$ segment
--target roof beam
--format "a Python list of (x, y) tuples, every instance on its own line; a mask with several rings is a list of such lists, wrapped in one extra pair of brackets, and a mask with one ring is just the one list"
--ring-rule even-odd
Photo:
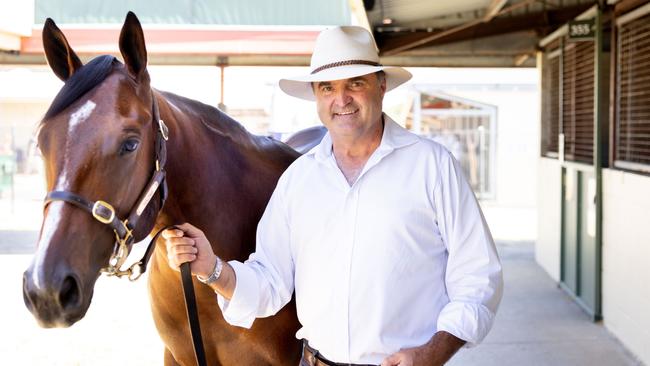
[(506, 4), (508, 0), (491, 0), (491, 1), (487, 8), (486, 7), (486, 12), (482, 20), (484, 22), (488, 22), (492, 20), (502, 9)]
[[(496, 18), (486, 24), (481, 20), (472, 21), (446, 30), (435, 32), (409, 32), (404, 35), (392, 36), (376, 36), (382, 57), (398, 54), (412, 49), (484, 37), (526, 30), (541, 30), (545, 31), (549, 28), (559, 26), (574, 18), (585, 10), (592, 6), (592, 4), (582, 4), (569, 7), (532, 13), (524, 15), (505, 18)], [(512, 7), (503, 10), (510, 11)]]
[(518, 67), (522, 65), (529, 59), (531, 55), (529, 54), (522, 54), (516, 57), (515, 56), (514, 65)]
[[(382, 47), (383, 54), (388, 55), (392, 55), (413, 48), (421, 46), (439, 38), (473, 27), (479, 24), (483, 23), (483, 19), (481, 18), (442, 31), (427, 35), (420, 39), (409, 43), (400, 45), (394, 48), (388, 50)], [(504, 14), (525, 6), (535, 1), (536, 0), (525, 0), (520, 3), (511, 6), (498, 12), (496, 15)]]

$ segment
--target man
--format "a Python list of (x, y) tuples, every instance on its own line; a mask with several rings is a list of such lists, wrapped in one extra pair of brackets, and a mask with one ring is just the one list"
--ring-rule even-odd
[(256, 252), (244, 263), (233, 261), (226, 263), (217, 258), (200, 230), (188, 224), (165, 232), (171, 267), (177, 269), (182, 262), (191, 261), (192, 272), (214, 289), (225, 319), (233, 325), (250, 327), (255, 318), (273, 315), (288, 302), (295, 290), (298, 317), (302, 326), (296, 336), (306, 341), (302, 365), (336, 364), (443, 365), (461, 346), (478, 344), (490, 330), (502, 293), (502, 273), (494, 244), (478, 204), (457, 163), (441, 145), (408, 132), (381, 112), (384, 93), (407, 81), (412, 75), (402, 68), (381, 66), (370, 34), (361, 27), (339, 27), (323, 31), (317, 39), (308, 76), (280, 80), (281, 89), (292, 96), (316, 101), (319, 116), (328, 132), (320, 144), (294, 162), (281, 177), (258, 227)]

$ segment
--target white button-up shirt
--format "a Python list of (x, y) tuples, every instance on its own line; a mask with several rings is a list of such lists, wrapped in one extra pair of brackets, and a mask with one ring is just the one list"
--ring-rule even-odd
[(355, 183), (350, 186), (336, 163), (329, 134), (311, 151), (295, 161), (281, 177), (258, 227), (256, 252), (244, 263), (229, 261), (236, 273), (236, 286), (230, 302), (218, 295), (218, 301), (225, 319), (232, 325), (250, 327), (255, 318), (273, 315), (288, 302), (295, 290), (298, 317), (302, 327), (295, 336), (306, 340), (325, 357), (335, 362), (369, 364), (379, 364), (387, 356), (403, 348), (423, 345), (438, 331), (447, 331), (471, 345), (479, 343), (491, 328), (502, 293), (502, 272), (494, 243), (476, 199), (458, 164), (444, 147), (407, 131), (386, 116), (381, 144), (372, 154)]

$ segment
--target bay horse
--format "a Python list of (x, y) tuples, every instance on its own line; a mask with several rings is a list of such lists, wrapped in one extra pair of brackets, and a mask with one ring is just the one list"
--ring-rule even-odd
[[(167, 225), (190, 222), (203, 230), (213, 245), (214, 252), (225, 260), (244, 260), (254, 251), (256, 226), (281, 174), (300, 154), (287, 145), (269, 138), (249, 134), (242, 126), (216, 108), (173, 94), (152, 89), (147, 68), (147, 53), (142, 28), (136, 16), (129, 12), (120, 33), (119, 46), (124, 63), (111, 56), (100, 56), (83, 65), (63, 34), (51, 19), (46, 20), (43, 31), (44, 48), (50, 68), (65, 83), (39, 125), (38, 142), (44, 159), (48, 194), (36, 253), (23, 278), (23, 293), (26, 305), (42, 327), (68, 327), (83, 318), (90, 304), (95, 283), (101, 271), (116, 254), (115, 237), (118, 230), (99, 221), (126, 217), (147, 190), (148, 202), (138, 206), (139, 218), (131, 232), (136, 242)], [(207, 361), (211, 365), (297, 365), (301, 356), (301, 343), (294, 337), (299, 325), (293, 300), (274, 316), (256, 320), (251, 329), (233, 327), (225, 322), (217, 305), (215, 294), (207, 287), (194, 280)], [(165, 246), (162, 239), (156, 246), (151, 259), (148, 287), (155, 325), (165, 346), (165, 365), (194, 365), (194, 353), (185, 312), (179, 273), (168, 267)], [(157, 134), (166, 138), (166, 177), (148, 191), (147, 184), (159, 171)], [(84, 199), (103, 203), (91, 208), (93, 215), (79, 208)], [(56, 192), (71, 194), (67, 199), (52, 197)], [(169, 199), (164, 201), (166, 185)]]

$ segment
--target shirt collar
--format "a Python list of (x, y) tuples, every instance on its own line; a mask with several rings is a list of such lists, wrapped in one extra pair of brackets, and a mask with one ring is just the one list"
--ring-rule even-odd
[[(380, 144), (377, 149), (383, 155), (384, 155), (396, 149), (410, 145), (418, 141), (419, 137), (405, 129), (384, 113), (383, 115), (384, 121), (384, 128)], [(327, 132), (319, 144), (306, 153), (306, 155), (314, 155), (317, 161), (324, 162), (332, 156), (332, 140), (329, 132)]]

